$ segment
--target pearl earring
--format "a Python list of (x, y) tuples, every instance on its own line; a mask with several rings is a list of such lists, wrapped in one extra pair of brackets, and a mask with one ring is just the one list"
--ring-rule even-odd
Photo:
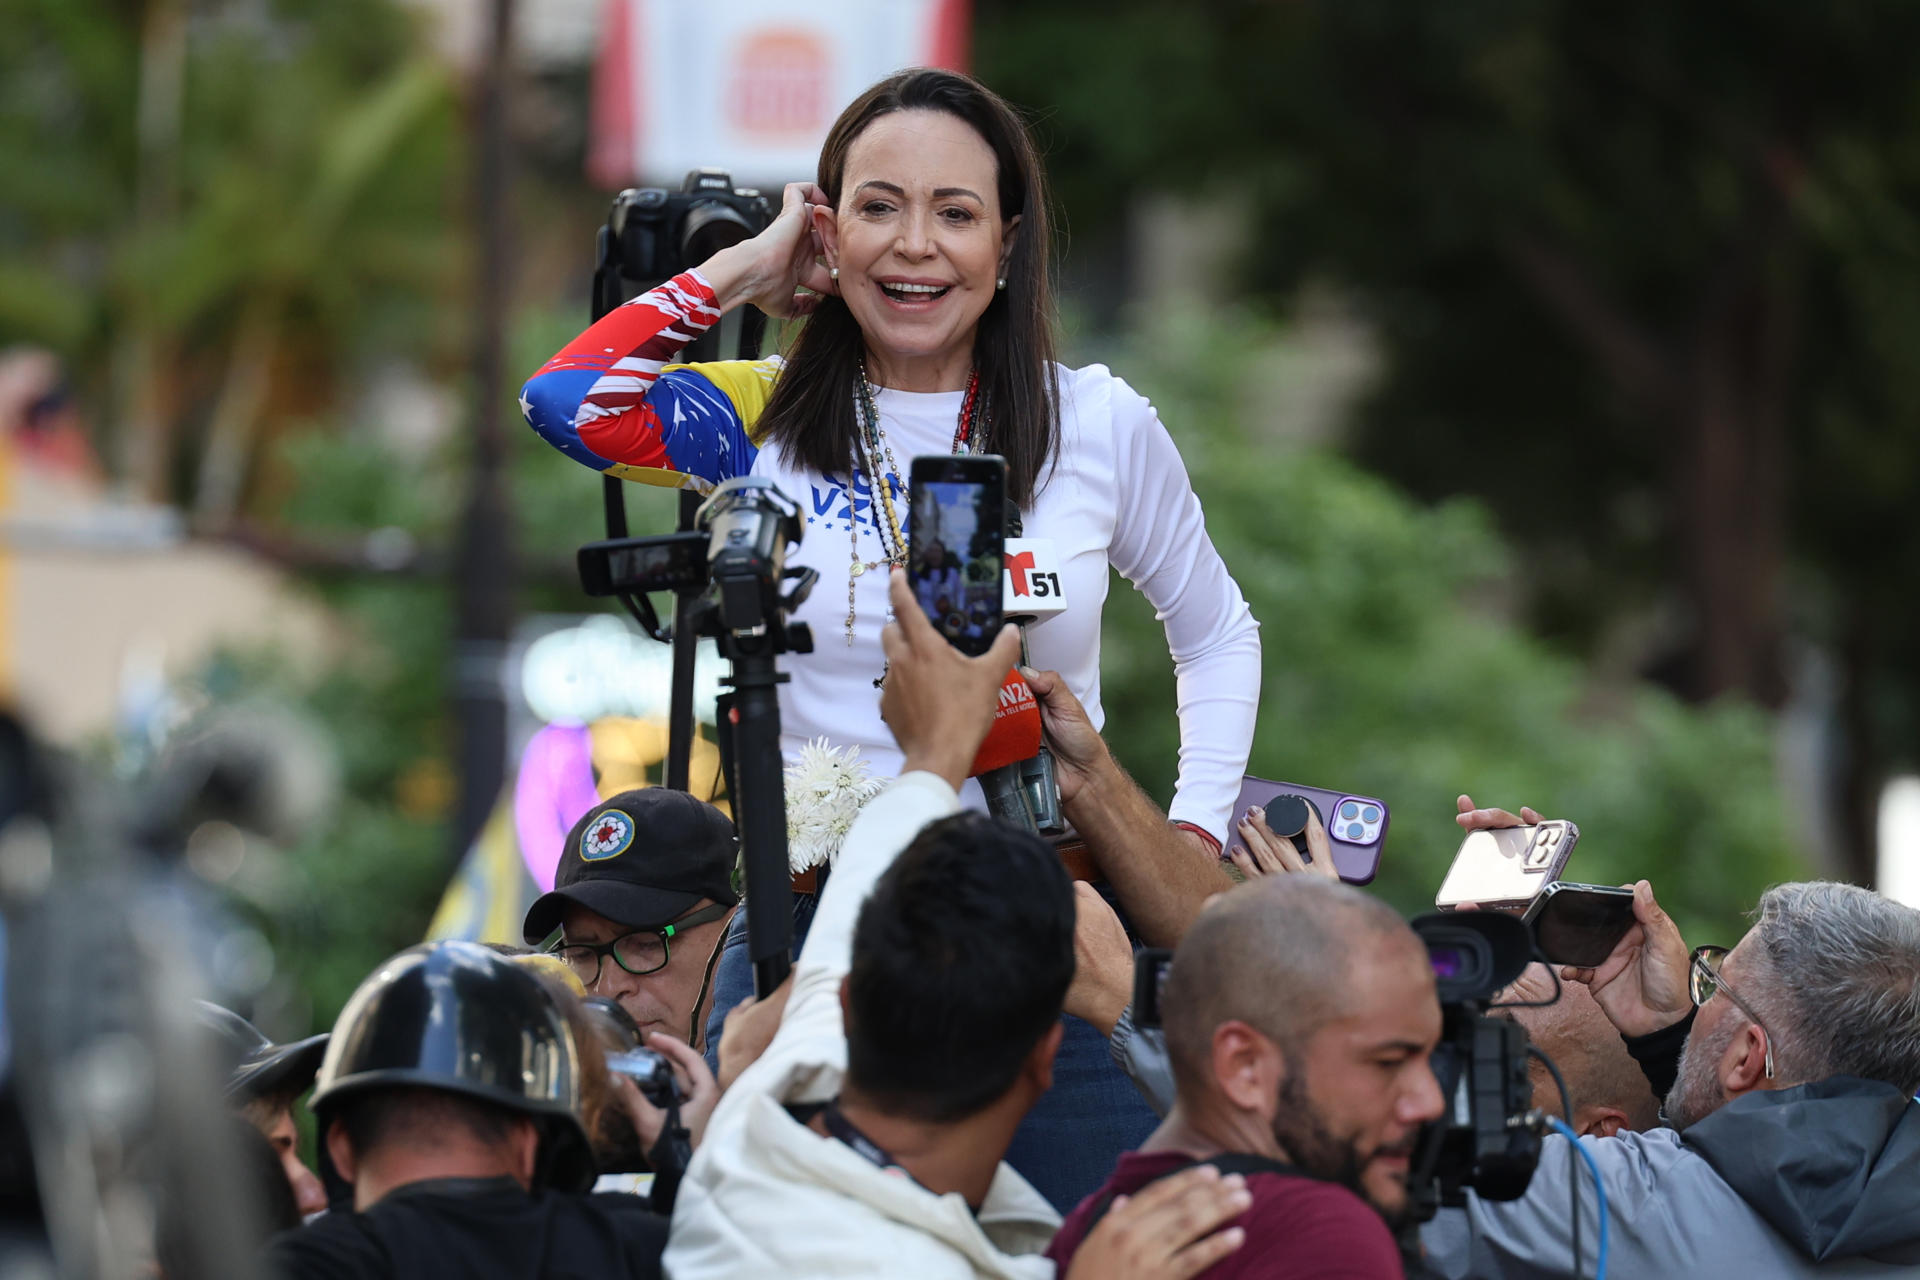
[(1003, 291), (1006, 287), (1007, 281), (1003, 276), (997, 279), (997, 289)]
[(830, 279), (837, 281), (839, 278), (839, 270), (837, 266), (830, 269)]

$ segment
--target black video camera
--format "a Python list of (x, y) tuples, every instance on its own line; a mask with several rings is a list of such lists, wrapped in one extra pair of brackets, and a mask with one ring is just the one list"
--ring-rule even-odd
[[(1533, 944), (1529, 928), (1515, 917), (1489, 912), (1452, 912), (1423, 915), (1410, 923), (1430, 951), (1444, 1027), (1430, 1063), (1447, 1106), (1442, 1116), (1419, 1131), (1407, 1181), (1409, 1216), (1414, 1223), (1430, 1219), (1441, 1205), (1461, 1206), (1469, 1189), (1487, 1200), (1512, 1200), (1524, 1193), (1539, 1159), (1544, 1118), (1533, 1108), (1527, 1031), (1516, 1021), (1486, 1016), (1484, 1010), (1495, 994), (1519, 977), (1532, 956)], [(1161, 991), (1173, 952), (1145, 947), (1136, 954), (1132, 1020), (1137, 1029), (1162, 1026)]]
[(650, 283), (665, 280), (708, 259), (719, 250), (755, 236), (772, 222), (775, 210), (758, 189), (736, 188), (726, 170), (703, 168), (689, 172), (678, 192), (662, 188), (630, 188), (615, 197), (607, 225), (615, 247), (621, 273), (631, 280)]
[(1468, 1189), (1487, 1200), (1513, 1200), (1524, 1194), (1540, 1157), (1542, 1118), (1533, 1108), (1526, 1030), (1516, 1020), (1488, 1017), (1484, 1011), (1497, 992), (1518, 978), (1532, 957), (1532, 937), (1525, 924), (1511, 916), (1491, 912), (1448, 912), (1423, 915), (1410, 922), (1429, 950), (1443, 1016), (1442, 1037), (1430, 1060), (1447, 1108), (1441, 1117), (1422, 1128), (1412, 1157), (1408, 1181), (1409, 1212), (1415, 1222), (1430, 1219), (1440, 1206), (1463, 1206)]
[[(769, 481), (755, 477), (741, 477), (722, 483), (698, 510), (695, 531), (602, 541), (579, 548), (576, 558), (583, 589), (589, 596), (639, 595), (660, 590), (694, 594), (712, 584), (723, 628), (738, 633), (773, 624), (811, 588), (812, 572), (788, 574), (784, 562), (789, 545), (799, 542), (803, 533), (798, 507)], [(784, 600), (779, 593), (781, 580), (790, 576), (804, 576), (803, 588)]]

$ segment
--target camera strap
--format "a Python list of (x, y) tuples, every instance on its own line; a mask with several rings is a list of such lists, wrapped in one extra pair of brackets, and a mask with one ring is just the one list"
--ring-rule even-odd
[(902, 1174), (911, 1177), (893, 1158), (888, 1151), (876, 1143), (849, 1120), (841, 1110), (837, 1098), (826, 1103), (820, 1114), (823, 1123), (830, 1135), (885, 1172)]
[(847, 1118), (835, 1098), (827, 1103), (789, 1104), (784, 1109), (798, 1123), (809, 1126), (816, 1117), (820, 1119), (829, 1136), (851, 1149), (883, 1172), (907, 1178), (919, 1185), (908, 1170), (897, 1162), (887, 1150), (874, 1141)]

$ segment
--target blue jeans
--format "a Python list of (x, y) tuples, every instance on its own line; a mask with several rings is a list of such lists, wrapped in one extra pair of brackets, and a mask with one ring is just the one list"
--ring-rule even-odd
[[(1054, 1066), (1052, 1087), (1025, 1117), (1004, 1158), (1064, 1216), (1108, 1178), (1122, 1153), (1138, 1148), (1160, 1121), (1131, 1083), (1111, 1060), (1105, 1039), (1091, 1024), (1063, 1014), (1064, 1036)], [(754, 992), (744, 907), (734, 915), (714, 977), (714, 997), (707, 1030), (706, 1057), (717, 1073), (719, 1040), (725, 1013)], [(817, 898), (812, 894), (794, 894), (794, 946), (797, 953), (812, 922)]]
[[(1091, 1024), (1070, 1015), (1062, 1015), (1064, 1034), (1054, 1065), (1052, 1087), (1026, 1115), (1005, 1155), (1005, 1161), (1021, 1174), (1064, 1216), (1102, 1185), (1114, 1169), (1121, 1154), (1139, 1148), (1161, 1120), (1109, 1055), (1107, 1039)], [(1114, 908), (1136, 948), (1139, 944), (1131, 924), (1107, 883), (1096, 886)]]
[[(747, 932), (747, 906), (743, 903), (730, 922), (713, 978), (713, 995), (706, 1032), (704, 1055), (717, 1076), (719, 1046), (725, 1015), (741, 1002), (754, 995), (754, 979)], [(793, 923), (793, 952), (798, 955), (815, 913), (817, 894), (796, 892), (792, 897)]]
[(1026, 1115), (1006, 1153), (1005, 1161), (1021, 1174), (1064, 1216), (1112, 1174), (1121, 1154), (1137, 1149), (1161, 1122), (1109, 1055), (1107, 1041), (1092, 1024), (1063, 1014), (1064, 1036), (1053, 1067), (1053, 1086)]

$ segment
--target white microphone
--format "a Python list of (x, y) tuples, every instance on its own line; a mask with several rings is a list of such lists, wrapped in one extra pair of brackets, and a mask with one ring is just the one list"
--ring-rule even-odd
[(1007, 620), (1032, 625), (1065, 611), (1067, 604), (1061, 573), (1061, 563), (1053, 539), (1041, 538), (1009, 537), (1004, 541), (1003, 614)]

